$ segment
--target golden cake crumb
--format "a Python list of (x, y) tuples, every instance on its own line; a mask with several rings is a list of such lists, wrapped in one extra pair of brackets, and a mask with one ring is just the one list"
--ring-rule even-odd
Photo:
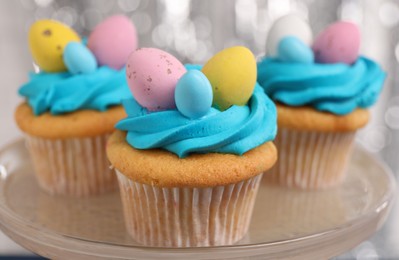
[(122, 106), (115, 106), (103, 112), (94, 110), (81, 110), (66, 114), (53, 116), (49, 113), (45, 113), (39, 116), (34, 115), (31, 107), (26, 103), (22, 103), (17, 108), (15, 112), (15, 119), (20, 129), (24, 132), (33, 136), (54, 139), (60, 139), (86, 137), (90, 137), (110, 133), (114, 131), (114, 125), (120, 120), (127, 116)]
[(132, 147), (125, 141), (126, 133), (118, 130), (110, 137), (107, 146), (107, 154), (109, 159), (114, 167), (129, 178), (140, 183), (161, 187), (210, 187), (226, 185), (239, 182), (250, 178), (264, 172), (273, 166), (277, 159), (277, 152), (273, 142), (268, 142), (263, 144), (247, 152), (242, 156), (231, 154), (214, 153), (200, 154), (192, 154), (185, 158), (180, 158), (173, 153), (159, 149), (139, 150)]
[(323, 132), (345, 132), (354, 131), (365, 126), (369, 119), (369, 111), (364, 109), (357, 109), (347, 115), (341, 116), (326, 112), (321, 112), (309, 107), (291, 107), (278, 103), (276, 105), (278, 113), (278, 126), (280, 127), (299, 130), (305, 130)]

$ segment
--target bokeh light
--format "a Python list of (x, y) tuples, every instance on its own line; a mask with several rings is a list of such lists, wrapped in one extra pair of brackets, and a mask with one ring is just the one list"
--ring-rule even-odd
[(378, 260), (379, 258), (379, 256), (373, 244), (367, 241), (365, 242), (364, 242), (356, 249), (356, 253), (355, 254), (356, 260)]
[(148, 33), (151, 29), (152, 24), (152, 20), (150, 16), (148, 14), (144, 13), (136, 13), (131, 16), (131, 17), (136, 27), (139, 34), (144, 34)]
[(66, 24), (67, 25), (71, 27), (73, 27), (77, 21), (78, 20), (78, 16), (77, 12), (74, 8), (67, 6), (65, 6), (55, 11), (52, 16), (52, 19), (54, 19)]
[(101, 20), (102, 22), (103, 17), (102, 13), (96, 9), (86, 9), (82, 14), (80, 18), (80, 21), (83, 28), (87, 30), (92, 30)]
[(35, 0), (35, 2), (38, 6), (45, 7), (49, 5), (54, 1), (52, 0)]
[(392, 136), (391, 132), (390, 132), (389, 128), (384, 125), (376, 125), (371, 127), (361, 134), (358, 135), (357, 138), (360, 143), (362, 143), (367, 150), (373, 153), (377, 153), (381, 151), (391, 142)]
[(136, 10), (140, 5), (141, 1), (139, 0), (118, 0), (118, 4), (119, 8), (125, 12), (131, 12)]
[(389, 100), (387, 108), (384, 115), (385, 123), (392, 129), (399, 129), (399, 96), (394, 96)]
[(34, 13), (34, 17), (36, 20), (41, 19), (46, 19), (51, 18), (54, 12), (55, 12), (54, 8), (50, 5), (45, 7), (36, 9)]
[(395, 57), (397, 62), (399, 62), (399, 43), (397, 43), (394, 51)]
[(342, 20), (351, 21), (357, 24), (361, 24), (363, 19), (363, 14), (362, 10), (361, 5), (358, 1), (354, 0), (350, 0), (348, 1), (343, 1), (341, 6), (338, 10), (340, 16)]
[(36, 3), (34, 1), (30, 0), (19, 0), (22, 7), (29, 10), (34, 10), (36, 7)]
[(397, 3), (396, 2), (386, 1), (381, 6), (379, 10), (379, 17), (382, 23), (387, 26), (392, 27), (397, 25), (399, 21), (399, 7)]

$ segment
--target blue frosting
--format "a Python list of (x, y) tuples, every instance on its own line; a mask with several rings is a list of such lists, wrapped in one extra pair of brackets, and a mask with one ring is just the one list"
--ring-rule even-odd
[(222, 112), (212, 107), (206, 115), (198, 119), (190, 119), (184, 116), (178, 110), (170, 110), (154, 112), (150, 112), (143, 108), (134, 99), (124, 100), (123, 105), (128, 115), (126, 119), (121, 120), (115, 127), (128, 132), (126, 141), (132, 146), (138, 149), (145, 149), (158, 148), (165, 149), (176, 154), (180, 157), (185, 157), (191, 153), (229, 153), (241, 155), (250, 150), (266, 142), (274, 140), (277, 131), (276, 118), (276, 108), (272, 101), (265, 95), (263, 90), (257, 85), (251, 98), (246, 106), (233, 106)]
[(185, 68), (188, 70), (201, 70), (203, 66), (198, 64), (184, 64)]
[(112, 69), (106, 66), (102, 66), (92, 73), (74, 75), (68, 72), (54, 73), (48, 73), (42, 72), (37, 74), (33, 73), (30, 74), (30, 81), (22, 86), (19, 90), (19, 94), (27, 98), (29, 104), (32, 108), (35, 115), (39, 115), (45, 112), (49, 112), (54, 115), (62, 114), (82, 109), (92, 109), (102, 111), (113, 105), (121, 104), (121, 100), (132, 95), (131, 94), (126, 82), (125, 69), (117, 70)]
[(358, 107), (363, 108), (369, 107), (375, 103), (381, 91), (385, 77), (386, 76), (378, 64), (371, 60), (361, 56), (354, 64), (350, 65), (341, 63), (331, 64), (321, 64), (313, 63), (311, 64), (282, 62), (271, 58), (267, 58), (258, 63), (258, 82), (272, 99), (291, 106), (300, 106), (309, 105), (320, 111), (327, 111), (339, 115), (344, 115), (350, 113)]

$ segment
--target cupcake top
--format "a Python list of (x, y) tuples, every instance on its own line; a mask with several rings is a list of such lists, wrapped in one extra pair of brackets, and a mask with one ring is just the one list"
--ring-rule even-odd
[(122, 102), (128, 116), (117, 124), (116, 128), (127, 131), (126, 141), (134, 148), (142, 150), (157, 148), (171, 152), (182, 158), (195, 154), (221, 153), (226, 154), (241, 155), (267, 142), (274, 140), (276, 133), (276, 110), (274, 105), (264, 92), (256, 83), (256, 63), (252, 53), (244, 47), (233, 47), (221, 51), (209, 60), (203, 67), (190, 65), (185, 67), (173, 56), (161, 50), (149, 48), (138, 49), (129, 56), (126, 72), (129, 86), (134, 97)]
[(258, 64), (258, 82), (272, 99), (288, 106), (296, 107), (303, 106), (310, 106), (318, 111), (331, 113), (339, 116), (348, 115), (357, 109), (367, 108), (375, 103), (382, 89), (383, 83), (386, 75), (377, 63), (363, 56), (359, 56), (360, 38), (360, 32), (355, 24), (348, 22), (338, 22), (331, 25), (319, 34), (312, 44), (312, 33), (307, 23), (294, 15), (288, 15), (277, 20), (270, 30), (267, 42), (267, 55)]
[(127, 177), (137, 182), (159, 187), (210, 187), (227, 185), (249, 179), (266, 171), (274, 165), (277, 159), (277, 150), (272, 142), (265, 143), (247, 152), (242, 157), (234, 154), (211, 153), (205, 154), (195, 153), (185, 158), (180, 158), (172, 153), (162, 149), (150, 149), (142, 150), (134, 149), (131, 145), (126, 142), (126, 133), (119, 130), (117, 130), (110, 138), (107, 144), (107, 156), (114, 167), (121, 173)]
[(54, 115), (58, 115), (85, 109), (104, 111), (112, 106), (121, 104), (121, 100), (130, 94), (126, 82), (124, 65), (130, 52), (136, 49), (137, 45), (136, 29), (126, 16), (117, 15), (108, 18), (96, 26), (86, 41), (82, 41), (78, 34), (66, 25), (53, 20), (39, 20), (32, 25), (29, 32), (29, 45), (34, 61), (40, 69), (40, 73), (31, 73), (29, 81), (20, 88), (19, 94), (27, 98), (27, 102), (36, 116), (48, 112)]

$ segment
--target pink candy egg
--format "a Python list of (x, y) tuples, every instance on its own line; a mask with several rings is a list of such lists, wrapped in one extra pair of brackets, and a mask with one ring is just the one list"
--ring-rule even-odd
[(136, 29), (130, 19), (122, 15), (115, 15), (106, 19), (95, 27), (88, 39), (88, 48), (92, 51), (100, 65), (106, 65), (115, 69), (121, 69), (126, 63), (128, 57), (131, 52), (137, 49), (138, 43)]
[(357, 59), (359, 54), (360, 42), (361, 37), (360, 32), (357, 26), (350, 22), (345, 22), (341, 21), (333, 24), (328, 27), (317, 36), (314, 42), (313, 46), (313, 50), (315, 54), (315, 58), (316, 62), (323, 63), (345, 63), (350, 64), (354, 63)]
[(126, 70), (127, 80), (129, 87), (138, 103), (144, 107), (151, 111), (157, 111), (161, 110), (172, 109), (176, 107), (174, 97), (175, 88), (178, 81), (186, 71), (186, 70), (182, 63), (170, 54), (161, 50), (153, 48), (141, 48), (131, 53), (128, 58)]

